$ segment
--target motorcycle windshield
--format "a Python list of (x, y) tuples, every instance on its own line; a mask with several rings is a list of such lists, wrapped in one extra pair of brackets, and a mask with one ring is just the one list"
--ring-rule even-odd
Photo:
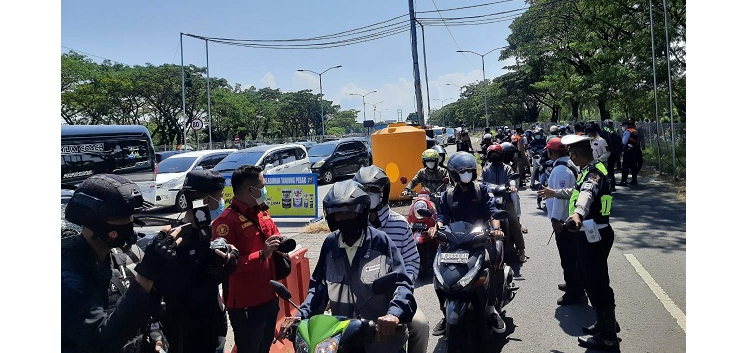
[(449, 244), (455, 247), (459, 247), (462, 245), (469, 243), (474, 240), (474, 238), (482, 233), (480, 228), (470, 223), (461, 221), (451, 223), (447, 226), (444, 232), (447, 238)]
[(338, 317), (327, 315), (315, 315), (309, 319), (301, 321), (298, 326), (298, 332), (307, 343), (309, 347), (315, 348), (318, 344), (327, 338), (331, 337), (345, 330), (349, 324), (351, 320), (342, 320)]

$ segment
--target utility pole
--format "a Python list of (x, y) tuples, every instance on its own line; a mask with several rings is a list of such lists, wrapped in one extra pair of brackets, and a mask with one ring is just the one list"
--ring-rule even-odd
[(207, 67), (206, 65), (207, 73), (206, 81), (207, 93), (207, 98), (208, 110), (207, 108), (209, 127), (209, 150), (213, 149), (212, 134), (211, 108), (210, 99), (210, 87), (209, 83), (210, 79), (209, 68), (209, 62), (208, 41), (209, 40), (205, 39), (206, 51), (206, 61)]
[(410, 27), (413, 64), (413, 71), (417, 113), (420, 125), (424, 130), (425, 126), (425, 120), (422, 106), (423, 106), (421, 90), (421, 86), (419, 69), (416, 30), (416, 20), (414, 6), (414, 0), (409, 0)]

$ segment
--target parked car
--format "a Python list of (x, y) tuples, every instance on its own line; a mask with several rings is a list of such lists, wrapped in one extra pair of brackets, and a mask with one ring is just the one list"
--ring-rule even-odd
[(447, 143), (450, 144), (455, 144), (456, 142), (456, 132), (454, 128), (446, 128)]
[(312, 165), (311, 171), (318, 174), (319, 183), (330, 183), (338, 176), (356, 173), (361, 167), (370, 165), (370, 159), (371, 157), (366, 144), (359, 138), (345, 138), (337, 140), (318, 144), (312, 147), (309, 152)]
[(161, 162), (163, 160), (172, 156), (176, 154), (187, 152), (186, 150), (171, 150), (169, 151), (165, 151), (155, 152), (156, 156), (157, 163)]
[(297, 144), (303, 145), (306, 149), (308, 151), (313, 146), (317, 144), (317, 142), (311, 141), (298, 141)]
[(235, 169), (243, 165), (254, 165), (264, 168), (264, 174), (287, 174), (310, 173), (310, 161), (307, 151), (303, 145), (292, 143), (285, 144), (265, 145), (252, 147), (236, 151), (230, 154), (212, 169), (222, 174), (225, 178), (231, 176)]
[(76, 186), (92, 175), (106, 173), (122, 175), (137, 184), (141, 190), (146, 207), (151, 207), (155, 201), (157, 164), (154, 148), (149, 130), (144, 125), (61, 125), (61, 185)]
[(178, 211), (186, 210), (188, 206), (186, 198), (182, 191), (177, 190), (173, 191), (182, 187), (187, 173), (193, 170), (207, 169), (211, 169), (227, 156), (233, 152), (238, 151), (235, 149), (221, 149), (217, 150), (210, 150), (192, 151), (183, 153), (175, 154), (170, 157), (163, 160), (158, 164), (158, 173), (156, 179), (157, 186), (156, 201), (156, 206), (172, 206)]
[(362, 141), (367, 146), (369, 158), (369, 163), (371, 166), (372, 162), (372, 150), (370, 138), (366, 137), (352, 137), (352, 139), (354, 139)]

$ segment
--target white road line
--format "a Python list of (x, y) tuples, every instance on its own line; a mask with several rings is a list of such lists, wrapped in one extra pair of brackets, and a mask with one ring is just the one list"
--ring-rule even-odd
[(649, 287), (669, 313), (674, 317), (678, 325), (682, 328), (683, 332), (686, 332), (686, 316), (677, 306), (672, 300), (664, 291), (648, 272), (632, 254), (623, 254), (631, 264), (639, 275)]

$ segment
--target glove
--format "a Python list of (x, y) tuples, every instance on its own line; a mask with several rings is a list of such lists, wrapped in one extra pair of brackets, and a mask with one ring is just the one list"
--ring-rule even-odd
[(404, 196), (408, 196), (411, 191), (410, 189), (406, 188), (402, 191), (401, 195)]
[(176, 251), (176, 247), (177, 245), (173, 237), (163, 231), (160, 231), (153, 241), (146, 247), (144, 256), (140, 263), (136, 264), (135, 271), (142, 276), (150, 280), (155, 280), (159, 275), (165, 265), (175, 260), (177, 256)]

